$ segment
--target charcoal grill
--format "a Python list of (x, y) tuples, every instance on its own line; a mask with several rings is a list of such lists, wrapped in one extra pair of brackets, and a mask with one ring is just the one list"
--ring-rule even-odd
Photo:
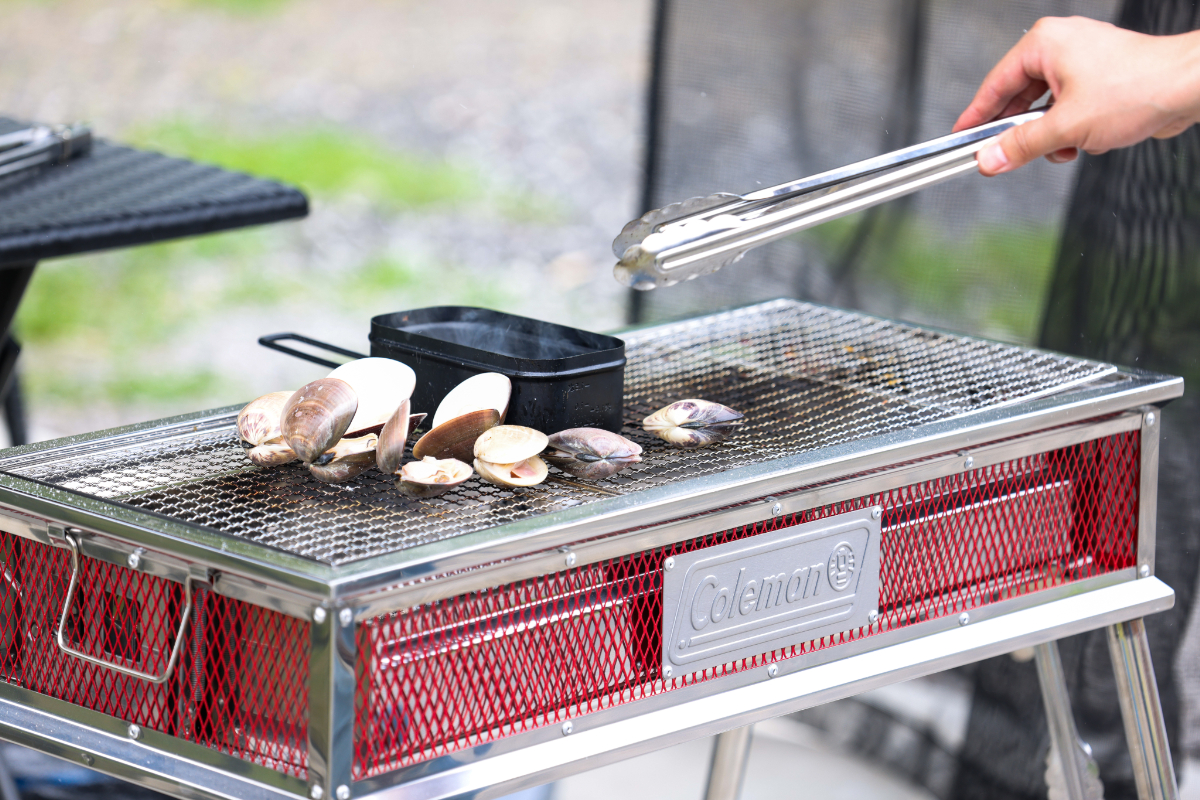
[[(1174, 786), (1140, 617), (1170, 607), (1174, 594), (1153, 575), (1158, 406), (1182, 393), (1182, 380), (783, 300), (627, 334), (625, 432), (645, 448), (644, 461), (591, 488), (554, 481), (529, 489), (502, 489), (476, 480), (435, 500), (407, 500), (374, 471), (341, 486), (321, 485), (296, 465), (262, 471), (245, 460), (229, 408), (18, 448), (0, 454), (0, 736), (178, 796), (204, 798), (492, 797), (607, 762), (1022, 647), (1036, 645), (1058, 751), (1078, 754), (1052, 641), (1067, 634), (1108, 626), (1140, 782), (1160, 797)], [(828, 564), (829, 593), (853, 569), (878, 581), (855, 584), (855, 606), (840, 622), (779, 628), (689, 661), (672, 652), (680, 597), (662, 592), (717, 556), (774, 541), (810, 541), (840, 525), (862, 530), (874, 549)], [(673, 450), (639, 430), (642, 416), (688, 396), (718, 401), (746, 412), (746, 428), (723, 445), (696, 451)]]

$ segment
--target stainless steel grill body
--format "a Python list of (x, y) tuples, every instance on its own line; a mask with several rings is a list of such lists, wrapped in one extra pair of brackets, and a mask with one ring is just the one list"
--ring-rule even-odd
[[(261, 471), (244, 459), (231, 408), (21, 448), (0, 455), (0, 551), (10, 592), (0, 605), (0, 728), (1, 734), (181, 795), (239, 797), (388, 793), (431, 798), (507, 791), (594, 764), (1072, 632), (1131, 619), (1170, 606), (1171, 591), (1153, 577), (1153, 516), (1158, 437), (1154, 407), (1182, 393), (1180, 380), (789, 301), (776, 302), (627, 334), (625, 433), (645, 448), (644, 461), (599, 484), (604, 493), (555, 482), (509, 491), (475, 480), (436, 500), (406, 500), (374, 471), (338, 487), (320, 483), (296, 466)], [(660, 566), (666, 558), (801, 521), (874, 505), (884, 510), (880, 619), (837, 640), (804, 642), (691, 676), (659, 675), (649, 654), (661, 644)], [(676, 451), (640, 431), (640, 419), (665, 404), (691, 396), (721, 402), (746, 413), (746, 428), (722, 446)], [(48, 625), (101, 663), (82, 664), (31, 633)], [(160, 687), (120, 669), (161, 674), (180, 638), (179, 664)]]

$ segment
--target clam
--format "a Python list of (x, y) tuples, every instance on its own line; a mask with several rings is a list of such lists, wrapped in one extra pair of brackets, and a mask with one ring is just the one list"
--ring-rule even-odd
[(320, 454), (313, 462), (308, 464), (309, 472), (317, 479), (327, 483), (340, 483), (351, 479), (375, 465), (378, 437), (375, 433), (360, 437), (340, 439), (332, 448)]
[(281, 428), (283, 439), (303, 462), (310, 463), (340, 440), (349, 428), (358, 406), (357, 395), (348, 383), (338, 379), (326, 378), (309, 383), (297, 390), (285, 403), (281, 417)]
[(671, 404), (653, 413), (643, 421), (643, 428), (672, 444), (685, 448), (698, 448), (723, 440), (734, 433), (741, 426), (742, 414), (718, 403), (696, 399), (686, 399)]
[(426, 457), (419, 461), (412, 461), (406, 464), (400, 469), (396, 487), (400, 492), (410, 497), (425, 498), (436, 496), (460, 485), (473, 475), (471, 467), (457, 459), (438, 459), (431, 457)]
[(498, 373), (481, 373), (468, 378), (456, 386), (443, 398), (434, 415), (431, 426), (435, 428), (455, 418), (468, 413), (484, 409), (493, 409), (497, 412), (501, 423), (505, 418), (511, 393), (511, 382), (508, 377)]
[(489, 408), (467, 413), (447, 421), (424, 434), (413, 447), (413, 457), (420, 459), (431, 457), (442, 459), (450, 458), (468, 462), (474, 457), (474, 445), (479, 436), (500, 423), (500, 414), (494, 409)]
[(445, 396), (434, 414), (431, 429), (413, 446), (413, 456), (420, 459), (429, 456), (440, 459), (451, 458), (470, 463), (474, 456), (474, 443), (483, 432), (503, 422), (511, 394), (511, 382), (507, 377), (498, 373), (482, 373), (471, 377), (459, 384)]
[(486, 481), (503, 486), (533, 486), (544, 480), (548, 471), (547, 464), (538, 456), (548, 443), (548, 436), (530, 428), (519, 426), (502, 425), (491, 428), (478, 437), (474, 445), (474, 468)]
[(551, 435), (548, 440), (551, 450), (545, 454), (545, 459), (561, 469), (576, 477), (593, 480), (601, 480), (609, 477), (630, 464), (639, 462), (642, 449), (639, 445), (619, 435), (606, 430), (586, 427), (570, 429)]
[(385, 474), (393, 474), (400, 467), (410, 430), (410, 400), (404, 399), (391, 417), (384, 425), (380, 433), (376, 453), (376, 463), (379, 470)]
[(356, 436), (370, 432), (377, 432), (392, 416), (401, 402), (409, 398), (415, 386), (416, 378), (412, 369), (401, 362), (386, 358), (370, 357), (349, 362), (333, 370), (327, 377), (344, 381), (352, 388), (358, 399), (357, 409), (345, 435)]
[(289, 391), (280, 391), (271, 393), (258, 398), (246, 405), (239, 414), (237, 421), (237, 429), (242, 440), (256, 446), (264, 444), (271, 440), (281, 438), (280, 420), (284, 406), (293, 393)]
[(238, 417), (237, 428), (241, 439), (247, 447), (247, 455), (255, 465), (266, 467), (280, 465), (297, 459), (297, 455), (283, 439), (280, 427), (282, 411), (293, 392), (282, 391), (268, 394), (256, 399), (243, 408)]

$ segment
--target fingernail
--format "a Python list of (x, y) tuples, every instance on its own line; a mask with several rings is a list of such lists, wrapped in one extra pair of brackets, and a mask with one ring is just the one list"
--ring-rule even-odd
[(1007, 171), (1010, 167), (1009, 161), (1007, 157), (999, 143), (994, 143), (978, 153), (977, 160), (982, 172), (990, 174), (998, 174)]

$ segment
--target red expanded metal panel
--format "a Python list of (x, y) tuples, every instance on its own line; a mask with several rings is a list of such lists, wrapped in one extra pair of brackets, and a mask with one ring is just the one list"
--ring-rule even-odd
[[(169, 680), (159, 685), (85, 662), (60, 650), (55, 638), (71, 573), (69, 551), (0, 533), (0, 679), (153, 730), (187, 739), (301, 778), (306, 775), (307, 697), (309, 627), (306, 622), (216, 594), (199, 586), (179, 663)], [(179, 583), (83, 557), (79, 584), (64, 626), (69, 645), (99, 659), (158, 675), (165, 670), (184, 606), (184, 589)]]
[(874, 634), (862, 629), (789, 647), (699, 673), (661, 679), (661, 568), (666, 557), (877, 504), (884, 508), (880, 584), (880, 630), (890, 630), (1135, 565), (1139, 463), (1139, 434), (1132, 432), (855, 499), (633, 555), (432, 603), (368, 621), (358, 628), (359, 663), (355, 757), (355, 776), (366, 777), (587, 713)]

